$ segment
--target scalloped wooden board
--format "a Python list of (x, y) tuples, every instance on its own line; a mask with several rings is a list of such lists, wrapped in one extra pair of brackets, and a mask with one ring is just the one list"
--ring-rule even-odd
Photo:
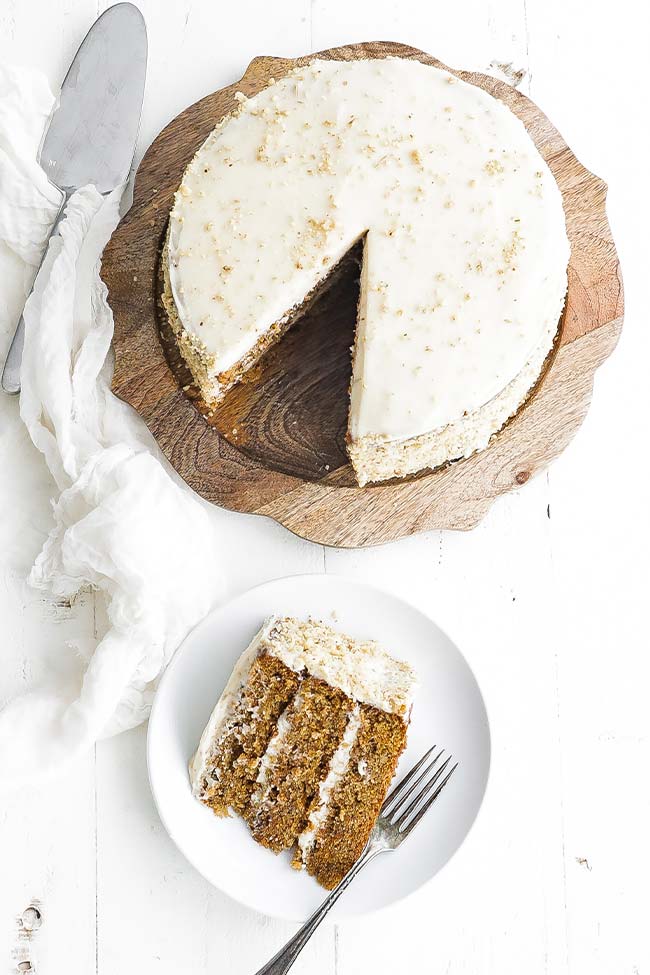
[[(204, 499), (233, 510), (270, 516), (301, 537), (332, 546), (352, 547), (376, 544), (429, 529), (469, 529), (477, 525), (497, 496), (516, 488), (541, 471), (564, 449), (584, 419), (591, 397), (595, 370), (614, 349), (622, 326), (623, 296), (620, 267), (605, 212), (606, 185), (581, 165), (551, 123), (529, 99), (502, 81), (480, 74), (450, 69), (423, 51), (388, 41), (349, 45), (298, 59), (255, 58), (239, 82), (205, 97), (173, 120), (151, 144), (136, 173), (133, 205), (116, 230), (104, 254), (102, 271), (115, 317), (113, 390), (140, 413), (174, 468)], [(353, 256), (330, 289), (308, 309), (301, 320), (226, 399), (210, 419), (173, 344), (161, 303), (160, 253), (173, 196), (187, 163), (218, 121), (236, 107), (235, 91), (251, 96), (295, 66), (317, 57), (345, 60), (391, 55), (412, 58), (440, 67), (500, 98), (523, 122), (553, 172), (562, 192), (571, 249), (567, 301), (554, 354), (525, 405), (479, 454), (409, 479), (358, 488), (345, 453), (344, 441), (358, 282)]]

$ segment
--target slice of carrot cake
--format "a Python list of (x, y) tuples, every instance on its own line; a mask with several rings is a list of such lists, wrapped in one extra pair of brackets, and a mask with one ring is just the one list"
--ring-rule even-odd
[(307, 869), (323, 887), (333, 888), (360, 855), (376, 819), (405, 743), (416, 676), (410, 667), (382, 650), (375, 642), (354, 640), (321, 622), (272, 617), (263, 626), (239, 660), (209, 720), (189, 768), (194, 795), (218, 815), (238, 814), (246, 821), (255, 840), (273, 852), (294, 849), (293, 866)]

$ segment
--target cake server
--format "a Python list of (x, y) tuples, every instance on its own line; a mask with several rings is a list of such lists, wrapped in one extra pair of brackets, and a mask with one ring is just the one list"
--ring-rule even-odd
[[(147, 57), (147, 38), (145, 22), (139, 10), (132, 3), (118, 3), (105, 11), (94, 24), (81, 44), (64, 80), (59, 98), (45, 134), (38, 160), (49, 179), (61, 192), (60, 208), (49, 237), (56, 235), (68, 201), (75, 191), (91, 183), (103, 195), (110, 193), (127, 178), (134, 156), (144, 92)], [(10, 394), (20, 391), (20, 370), (24, 340), (24, 319), (21, 315), (2, 374), (2, 388)]]

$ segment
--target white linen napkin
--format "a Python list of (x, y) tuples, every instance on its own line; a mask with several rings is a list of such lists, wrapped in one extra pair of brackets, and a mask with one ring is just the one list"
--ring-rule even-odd
[[(25, 310), (26, 338), (22, 369), (21, 416), (36, 447), (41, 451), (60, 493), (53, 501), (54, 526), (32, 569), (28, 583), (55, 596), (69, 598), (88, 585), (104, 591), (110, 628), (88, 659), (81, 681), (60, 678), (7, 702), (0, 713), (0, 789), (55, 773), (99, 739), (139, 724), (148, 714), (155, 681), (184, 636), (207, 612), (222, 590), (214, 519), (206, 506), (170, 471), (140, 417), (111, 394), (109, 353), (114, 321), (99, 274), (100, 255), (119, 218), (121, 188), (105, 200), (90, 185), (72, 196), (58, 237), (54, 237)], [(33, 71), (0, 66), (0, 290), (10, 274), (23, 273), (27, 293), (58, 207), (58, 196), (36, 161), (37, 149), (55, 100), (43, 76)], [(4, 307), (2, 327), (9, 332), (17, 323)], [(4, 700), (0, 670), (0, 701)]]

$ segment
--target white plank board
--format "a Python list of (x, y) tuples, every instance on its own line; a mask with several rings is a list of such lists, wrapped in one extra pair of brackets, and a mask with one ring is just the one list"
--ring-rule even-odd
[[(10, 797), (3, 797), (0, 806), (0, 972), (39, 970), (44, 973), (67, 970), (78, 973), (95, 971), (95, 798), (94, 755), (89, 755), (73, 772), (46, 787), (25, 789)], [(44, 464), (29, 440), (18, 415), (18, 400), (2, 395), (0, 403), (0, 523), (0, 619), (2, 623), (2, 659), (0, 701), (21, 692), (53, 671), (75, 668), (75, 643), (85, 644), (93, 635), (94, 599), (89, 595), (79, 598), (72, 606), (48, 601), (25, 586), (25, 577), (51, 526), (50, 498), (54, 488)], [(59, 83), (79, 42), (96, 10), (94, 0), (43, 5), (39, 12), (39, 31), (34, 30), (35, 13), (33, 6), (13, 0), (0, 4), (0, 58), (8, 62), (36, 66), (45, 72), (52, 85)], [(20, 274), (2, 283), (2, 320), (19, 311), (27, 281)], [(4, 362), (9, 333), (0, 335), (0, 354)]]
[[(570, 140), (581, 159), (609, 183), (608, 211), (622, 263), (626, 290), (626, 325), (617, 351), (598, 373), (593, 404), (579, 437), (551, 471), (551, 535), (557, 608), (565, 638), (557, 656), (565, 847), (567, 954), (570, 972), (644, 972), (650, 968), (647, 881), (650, 865), (647, 824), (650, 820), (650, 723), (647, 703), (648, 669), (647, 601), (650, 576), (647, 442), (649, 423), (645, 396), (650, 339), (647, 327), (647, 246), (645, 238), (650, 212), (645, 186), (650, 143), (646, 85), (639, 69), (648, 61), (643, 27), (634, 3), (617, 4), (615, 15), (565, 19), (560, 30), (551, 26), (562, 10), (559, 0), (549, 3), (527, 0), (531, 37), (530, 52), (535, 94)], [(613, 448), (617, 463), (608, 462)]]
[[(396, 972), (591, 975), (644, 972), (650, 965), (645, 923), (650, 852), (645, 826), (650, 815), (647, 635), (645, 631), (650, 530), (642, 443), (647, 440), (648, 415), (642, 395), (650, 350), (645, 323), (647, 195), (642, 193), (649, 149), (643, 73), (645, 35), (633, 0), (585, 14), (582, 5), (554, 0), (473, 0), (449, 6), (376, 0), (282, 0), (270, 5), (248, 0), (226, 7), (204, 0), (140, 1), (150, 32), (150, 67), (139, 157), (159, 129), (188, 103), (238, 77), (255, 54), (295, 55), (355, 40), (394, 39), (414, 44), (459, 67), (526, 72), (521, 85), (550, 115), (583, 161), (610, 182), (609, 211), (626, 272), (628, 320), (620, 348), (598, 375), (595, 402), (583, 430), (549, 474), (497, 503), (483, 524), (468, 535), (433, 533), (364, 552), (338, 552), (300, 541), (264, 519), (219, 513), (229, 595), (277, 575), (325, 569), (373, 581), (419, 604), (456, 638), (479, 676), (493, 724), (493, 766), (486, 805), (465, 847), (431, 886), (387, 913), (319, 933), (293, 970), (314, 973)], [(138, 972), (253, 973), (294, 928), (247, 912), (211, 889), (178, 854), (158, 821), (147, 787), (143, 728), (112, 741), (104, 742), (70, 776), (50, 787), (17, 794), (0, 809), (0, 972), (27, 961), (43, 975)], [(95, 635), (93, 599), (84, 598), (71, 608), (47, 605), (22, 585), (25, 573), (49, 526), (49, 478), (18, 424), (15, 400), (0, 399), (0, 470), (0, 504), (14, 516), (0, 526), (0, 612), (8, 648), (6, 694), (27, 684), (39, 647), (52, 647), (52, 659), (65, 666), (64, 642)], [(99, 7), (94, 0), (5, 0), (0, 9), (0, 57), (41, 67), (55, 86)], [(42, 912), (41, 925), (30, 936), (17, 920), (32, 903)], [(603, 463), (613, 453), (630, 466), (624, 484), (620, 464)]]

